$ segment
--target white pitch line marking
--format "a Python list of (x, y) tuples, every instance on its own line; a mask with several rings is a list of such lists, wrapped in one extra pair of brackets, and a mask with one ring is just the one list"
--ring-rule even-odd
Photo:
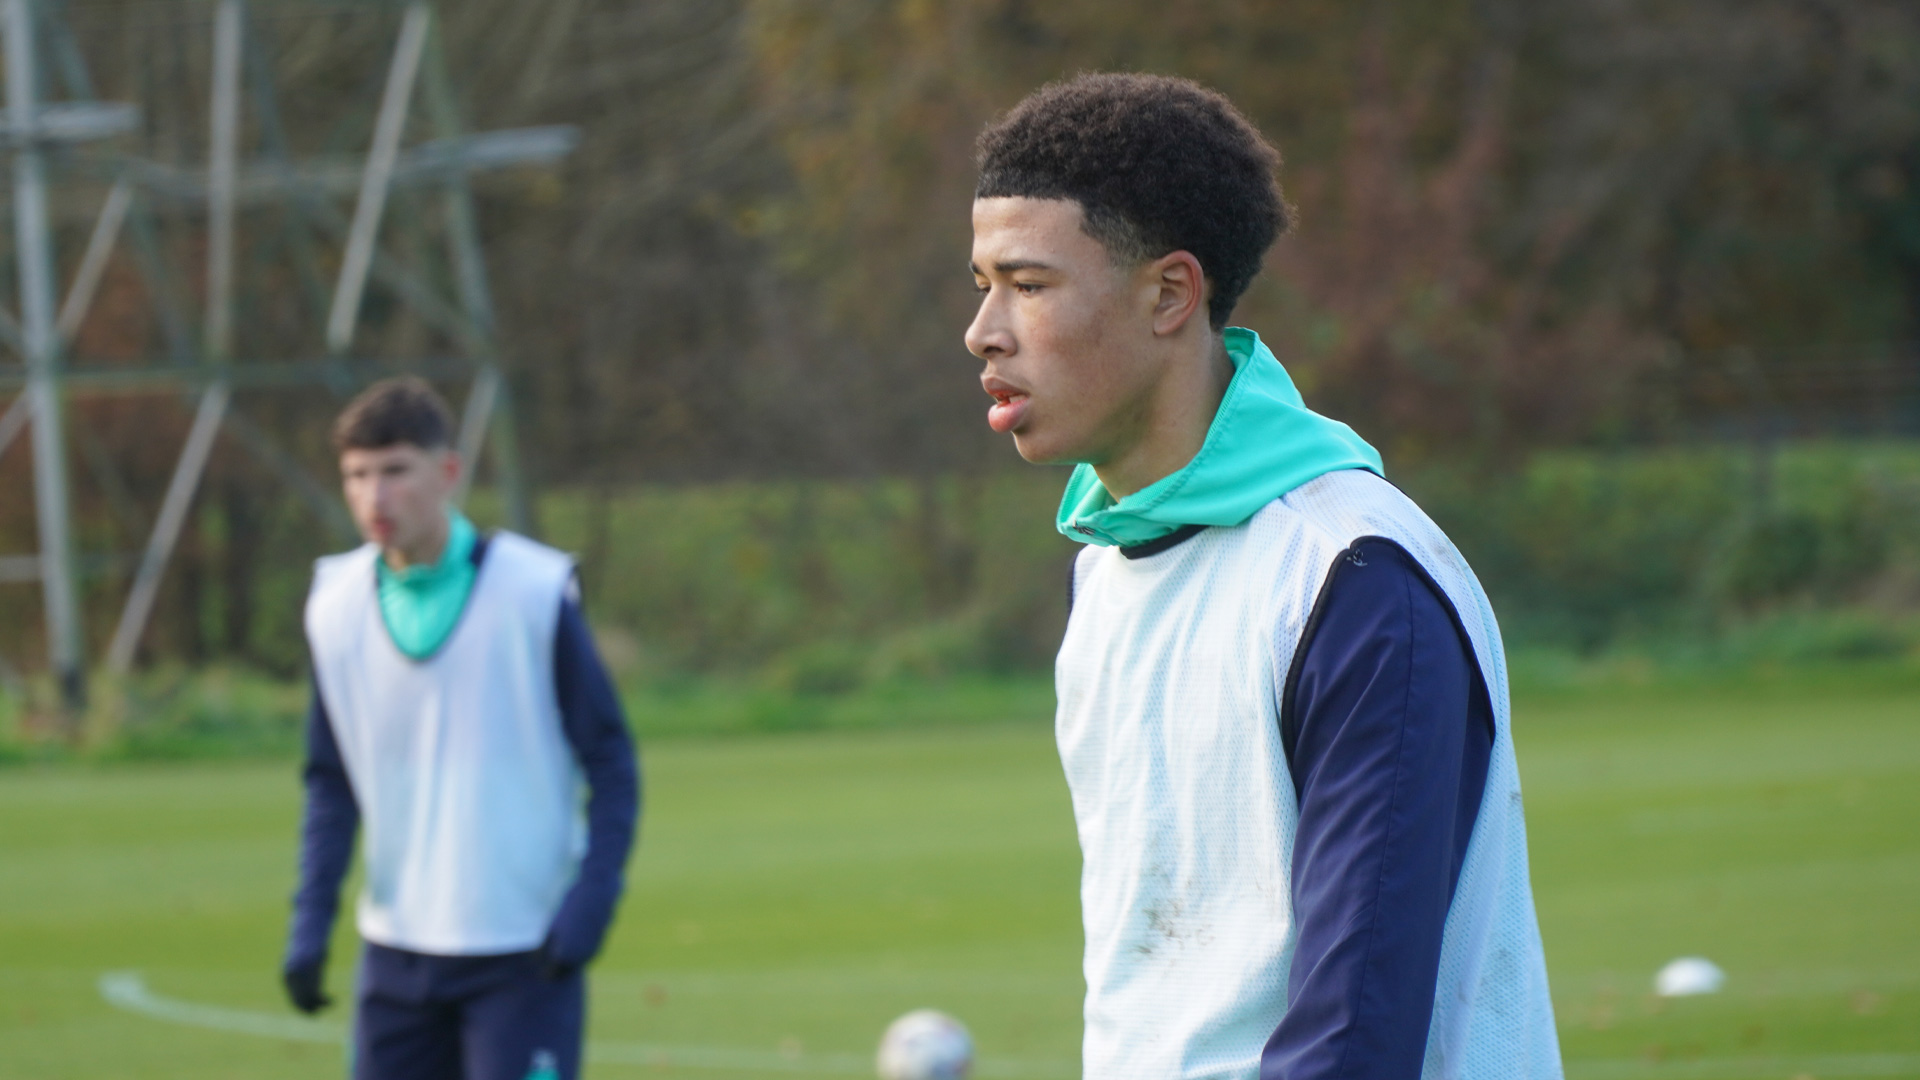
[(345, 1030), (327, 1022), (184, 1002), (151, 994), (138, 972), (105, 972), (98, 981), (99, 994), (110, 1004), (127, 1011), (182, 1025), (226, 1032), (299, 1041), (340, 1044), (345, 1042)]
[[(167, 1022), (221, 1032), (316, 1043), (344, 1044), (347, 1036), (344, 1027), (325, 1021), (187, 1002), (152, 993), (138, 972), (123, 971), (103, 973), (97, 984), (101, 997), (116, 1008)], [(852, 1054), (793, 1054), (776, 1051), (596, 1041), (588, 1047), (588, 1059), (596, 1063), (741, 1071), (757, 1071), (866, 1076), (874, 1069), (871, 1057)], [(977, 1063), (977, 1075), (1015, 1080), (1052, 1080), (1077, 1076), (1079, 1069), (1074, 1064), (988, 1058)]]

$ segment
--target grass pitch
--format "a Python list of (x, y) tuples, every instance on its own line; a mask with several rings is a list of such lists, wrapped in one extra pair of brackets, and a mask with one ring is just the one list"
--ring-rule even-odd
[[(1077, 855), (1068, 805), (1043, 715), (989, 727), (816, 733), (655, 742), (646, 748), (647, 811), (629, 899), (594, 981), (595, 1076), (861, 1075), (883, 1024), (911, 1007), (943, 1007), (973, 1027), (987, 1076), (1074, 1076), (1079, 1030)], [(1573, 1078), (1920, 1076), (1920, 684), (1837, 680), (1734, 689), (1609, 690), (1522, 699), (1518, 731), (1539, 900), (1569, 1073)], [(341, 1077), (344, 1058), (325, 1038), (344, 1018), (281, 1037), (215, 1029), (237, 1017), (288, 1017), (275, 976), (291, 876), (298, 793), (292, 764), (16, 767), (0, 773), (0, 1074), (11, 1079)], [(1711, 997), (1662, 1001), (1649, 994), (1653, 971), (1678, 955), (1706, 955), (1728, 971), (1727, 990)], [(137, 970), (157, 998), (204, 1007), (162, 1019), (109, 1005), (98, 992), (102, 973)], [(347, 996), (353, 946), (343, 926), (330, 979), (335, 996)]]

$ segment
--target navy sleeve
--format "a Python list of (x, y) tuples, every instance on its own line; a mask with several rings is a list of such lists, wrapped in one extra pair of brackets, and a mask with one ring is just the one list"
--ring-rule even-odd
[(1288, 1008), (1262, 1054), (1261, 1080), (1414, 1080), (1420, 1075), (1432, 1014), (1444, 924), (1485, 783), (1493, 730), (1490, 697), (1452, 606), (1411, 556), (1393, 541), (1367, 537), (1336, 560), (1296, 655), (1282, 706), (1282, 728), (1300, 808), (1292, 865), (1293, 909), (1299, 935), (1289, 978)]
[(639, 814), (640, 782), (636, 755), (617, 693), (598, 655), (575, 588), (570, 588), (562, 603), (554, 650), (557, 697), (565, 733), (588, 783), (588, 846), (575, 881), (561, 904), (545, 947), (551, 958), (569, 966), (587, 963), (598, 951), (624, 888), (624, 869), (633, 842)]
[(341, 757), (322, 695), (316, 682), (306, 722), (307, 751), (303, 772), (305, 800), (298, 874), (285, 966), (289, 971), (323, 963), (338, 905), (341, 885), (348, 872), (360, 817), (359, 807)]

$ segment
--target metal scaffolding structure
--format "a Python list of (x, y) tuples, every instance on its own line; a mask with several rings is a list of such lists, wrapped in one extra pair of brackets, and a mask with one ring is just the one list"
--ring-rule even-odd
[[(479, 170), (558, 160), (576, 145), (576, 129), (556, 126), (467, 134), (449, 82), (432, 6), (424, 0), (361, 5), (400, 16), (366, 153), (352, 160), (294, 161), (286, 148), (270, 58), (249, 25), (249, 0), (210, 0), (212, 37), (207, 164), (204, 174), (112, 151), (112, 141), (140, 125), (138, 106), (98, 102), (77, 42), (56, 0), (0, 0), (0, 30), (5, 37), (6, 103), (0, 141), (12, 158), (18, 317), (0, 308), (0, 344), (21, 356), (20, 365), (0, 365), (0, 388), (20, 391), (0, 416), (0, 452), (30, 429), (39, 551), (30, 555), (0, 555), (0, 581), (39, 581), (43, 596), (49, 659), (69, 716), (84, 704), (87, 667), (63, 420), (69, 398), (175, 389), (194, 403), (193, 419), (131, 580), (104, 662), (111, 673), (130, 669), (216, 440), (223, 431), (285, 481), (328, 529), (351, 536), (337, 500), (264, 430), (231, 407), (234, 389), (323, 386), (337, 392), (396, 370), (469, 381), (457, 442), (471, 474), (486, 450), (512, 526), (525, 530), (530, 520), (469, 176)], [(319, 278), (316, 243), (337, 245), (339, 256), (316, 355), (286, 358), (234, 356), (235, 234), (241, 206), (280, 205), (298, 222), (294, 247), (308, 279)], [(117, 248), (129, 233), (131, 254), (166, 339), (165, 354), (132, 365), (75, 366), (65, 359)], [(452, 295), (381, 245), (389, 195), (402, 186), (429, 191), (442, 208)], [(370, 280), (453, 344), (450, 355), (376, 359), (355, 355), (354, 345)], [(49, 171), (58, 168), (107, 186), (65, 298), (57, 298), (55, 240), (48, 203)], [(185, 207), (205, 215), (205, 308), (193, 319), (154, 241), (156, 214)], [(433, 136), (425, 142), (403, 145), (417, 99)], [(243, 147), (242, 113), (251, 110), (260, 139), (253, 155)], [(350, 216), (335, 204), (351, 199)]]

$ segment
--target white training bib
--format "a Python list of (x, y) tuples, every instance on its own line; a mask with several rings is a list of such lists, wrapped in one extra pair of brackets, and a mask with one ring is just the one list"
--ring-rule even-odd
[(390, 947), (438, 955), (488, 955), (529, 950), (540, 946), (586, 847), (581, 809), (582, 779), (561, 725), (554, 683), (554, 642), (561, 601), (575, 571), (568, 556), (523, 537), (502, 531), (491, 538), (459, 622), (436, 654), (416, 662), (395, 646), (379, 612), (374, 545), (318, 560), (305, 620), (319, 687), (362, 815), (366, 885), (358, 905), (358, 927), (364, 939)]
[(1057, 664), (1057, 736), (1083, 850), (1086, 1000), (1083, 1069), (1089, 1080), (1256, 1080), (1262, 1049), (1284, 1013), (1294, 934), (1290, 874), (1298, 807), (1278, 728), (1284, 680), (1313, 606), (1339, 553), (1364, 536), (1399, 542), (1428, 572), (1459, 611), (1491, 697), (1496, 727), (1485, 790), (1444, 932), (1434, 1011), (1422, 1076), (1430, 1080), (1557, 1080), (1562, 1071), (1530, 885), (1502, 646), (1492, 610), (1466, 563), (1439, 529), (1404, 495), (1371, 472), (1332, 472), (1293, 490), (1235, 528), (1211, 528), (1153, 557), (1129, 560), (1116, 548), (1088, 547), (1077, 557), (1073, 608)]

